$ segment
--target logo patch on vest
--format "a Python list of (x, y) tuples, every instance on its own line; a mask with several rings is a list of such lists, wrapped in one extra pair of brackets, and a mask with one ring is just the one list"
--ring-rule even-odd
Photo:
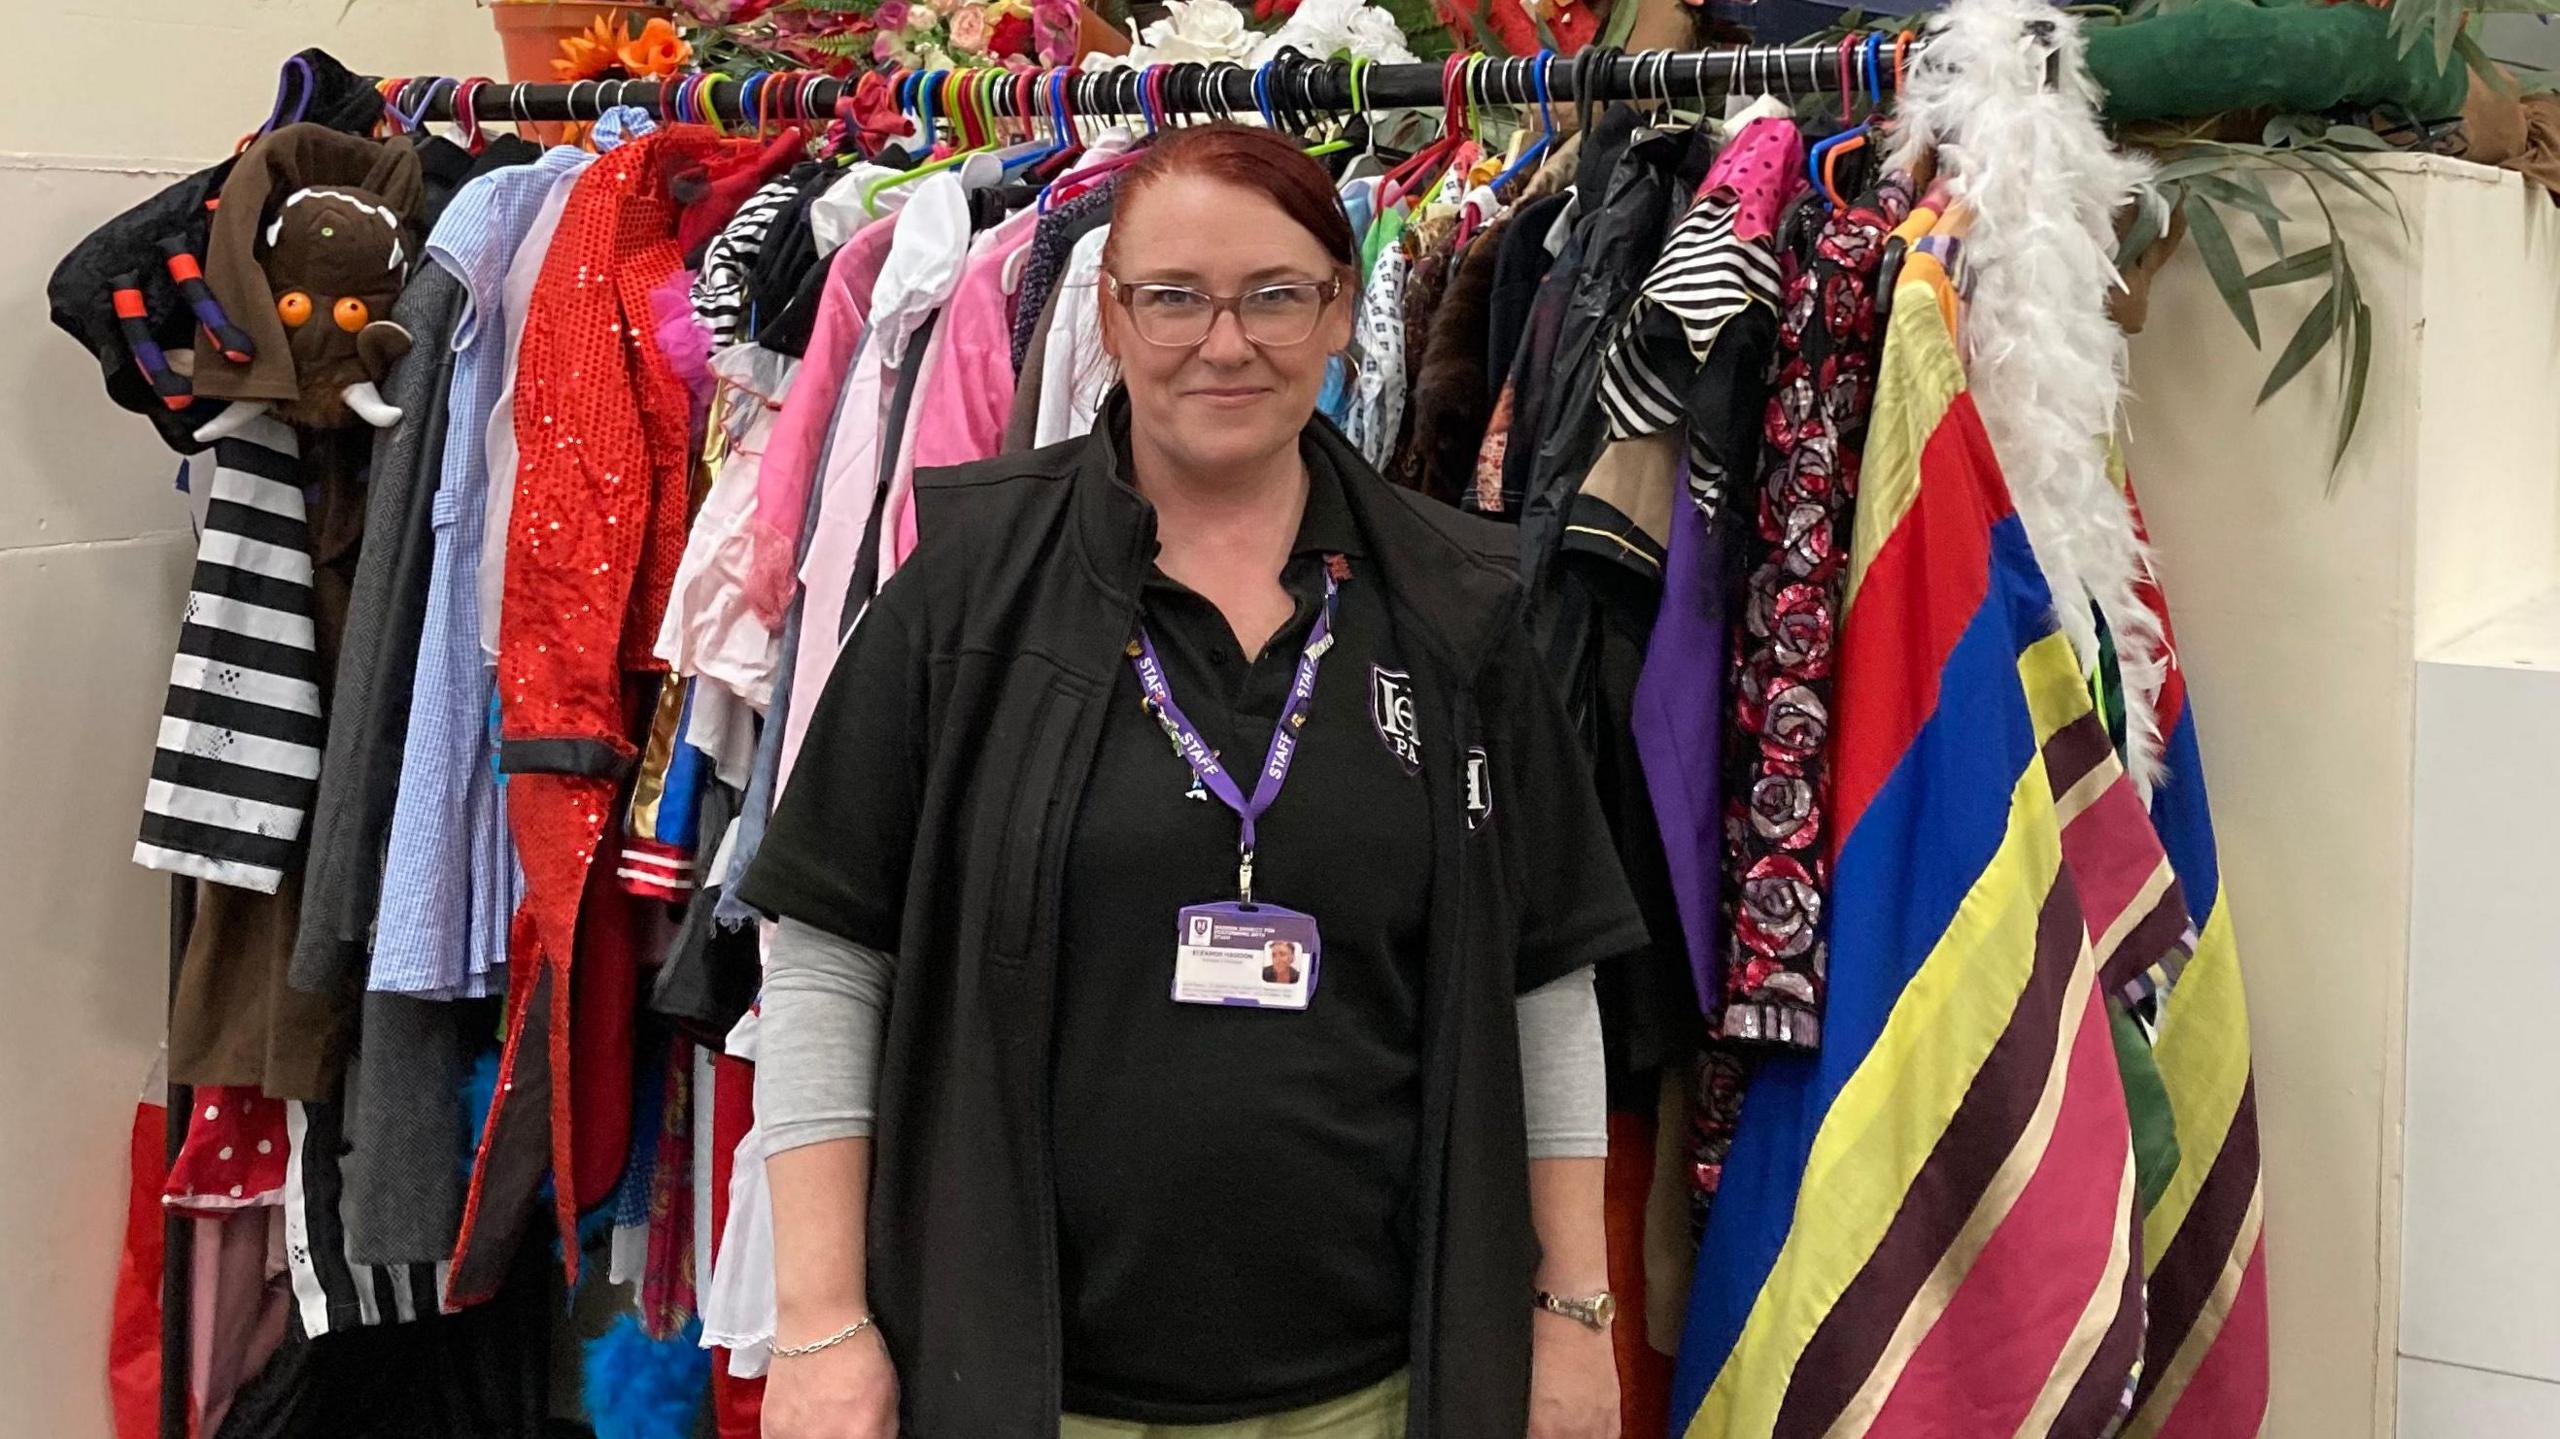
[(1472, 833), (1493, 816), (1493, 801), (1488, 754), (1482, 746), (1470, 747), (1467, 754), (1465, 774), (1465, 798), (1469, 829)]
[(1413, 687), (1409, 673), (1387, 669), (1373, 662), (1370, 685), (1371, 714), (1375, 731), (1384, 746), (1396, 757), (1409, 776), (1419, 774), (1422, 764)]

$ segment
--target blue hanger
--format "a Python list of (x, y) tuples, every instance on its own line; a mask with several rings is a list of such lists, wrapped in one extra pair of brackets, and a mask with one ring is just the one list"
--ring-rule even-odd
[(1864, 64), (1866, 86), (1871, 107), (1880, 109), (1883, 104), (1883, 93), (1881, 87), (1880, 52), (1883, 37), (1880, 31), (1869, 36), (1865, 49)]
[(1542, 128), (1539, 137), (1516, 159), (1493, 179), (1490, 188), (1497, 193), (1548, 149), (1555, 133), (1555, 126), (1551, 103), (1550, 74), (1556, 58), (1552, 50), (1542, 49), (1535, 58), (1532, 69)]

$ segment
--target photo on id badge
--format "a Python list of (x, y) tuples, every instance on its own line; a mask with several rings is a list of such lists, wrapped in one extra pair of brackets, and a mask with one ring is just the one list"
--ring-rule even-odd
[(1294, 1010), (1306, 1009), (1316, 989), (1321, 949), (1313, 920), (1305, 915), (1271, 905), (1219, 904), (1192, 907), (1183, 911), (1172, 998), (1183, 1003)]

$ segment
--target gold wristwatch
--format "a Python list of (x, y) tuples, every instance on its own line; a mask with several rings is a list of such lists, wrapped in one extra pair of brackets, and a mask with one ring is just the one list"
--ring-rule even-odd
[(1586, 1297), (1563, 1297), (1539, 1290), (1535, 1295), (1536, 1306), (1572, 1320), (1596, 1332), (1606, 1331), (1613, 1320), (1616, 1308), (1614, 1296), (1606, 1291)]

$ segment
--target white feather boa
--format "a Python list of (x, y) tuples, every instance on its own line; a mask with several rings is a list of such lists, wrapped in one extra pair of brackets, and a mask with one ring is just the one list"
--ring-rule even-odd
[(1969, 279), (1964, 330), (1969, 385), (2027, 532), (2054, 594), (2059, 625), (2088, 669), (2098, 658), (2092, 601), (2113, 636), (2126, 704), (2131, 773), (2146, 795), (2158, 775), (2162, 745), (2155, 703), (2166, 674), (2166, 644), (2159, 621), (2138, 592), (2151, 567), (2128, 504), (2109, 476), (2106, 454), (2120, 422), (2127, 367), (2127, 342), (2104, 311), (2108, 291), (2122, 282), (2113, 263), (2115, 214), (2148, 178), (2148, 163), (2114, 151), (2096, 120), (2098, 93), (2088, 73), (2078, 19), (2040, 0), (1954, 0), (1933, 22), (1901, 97), (1894, 165), (1907, 170), (1927, 150), (1975, 218), (1962, 248)]

